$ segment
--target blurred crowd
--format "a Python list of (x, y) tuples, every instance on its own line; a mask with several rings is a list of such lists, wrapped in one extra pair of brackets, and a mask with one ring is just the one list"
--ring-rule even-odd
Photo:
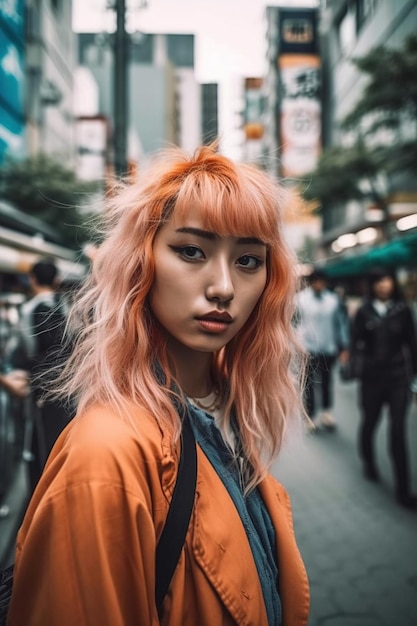
[[(59, 363), (65, 354), (63, 337), (66, 318), (75, 285), (61, 280), (55, 262), (48, 258), (42, 259), (33, 264), (27, 274), (4, 277), (0, 299), (0, 505), (12, 482), (16, 471), (22, 459), (28, 464), (28, 496), (32, 493), (41, 473), (48, 454), (56, 438), (69, 419), (67, 408), (61, 406), (51, 399), (44, 397), (48, 379), (47, 372)], [(5, 516), (9, 508), (4, 504), (2, 511)]]
[(387, 267), (375, 267), (365, 277), (365, 291), (349, 308), (347, 295), (340, 287), (331, 289), (325, 271), (318, 269), (313, 271), (298, 294), (296, 322), (300, 332), (300, 338), (308, 355), (305, 390), (305, 406), (308, 430), (313, 433), (319, 428), (335, 429), (337, 424), (332, 411), (334, 400), (333, 394), (334, 368), (338, 361), (341, 380), (357, 380), (359, 388), (358, 403), (361, 418), (358, 435), (358, 453), (363, 466), (364, 477), (371, 482), (379, 482), (380, 478), (375, 447), (376, 435), (386, 408), (389, 421), (389, 451), (392, 463), (396, 500), (400, 506), (413, 510), (417, 509), (417, 497), (411, 486), (409, 453), (407, 439), (407, 417), (416, 388), (417, 366), (417, 341), (414, 302), (409, 302), (394, 269)]

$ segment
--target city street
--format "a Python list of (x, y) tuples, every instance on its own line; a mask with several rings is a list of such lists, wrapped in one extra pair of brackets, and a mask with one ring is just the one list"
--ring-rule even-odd
[[(382, 482), (378, 485), (363, 480), (356, 450), (356, 436), (359, 417), (356, 400), (357, 392), (356, 383), (340, 383), (336, 371), (335, 404), (334, 413), (339, 425), (336, 431), (306, 435), (304, 442), (292, 445), (283, 453), (273, 469), (274, 475), (286, 486), (292, 499), (296, 536), (308, 571), (311, 588), (311, 616), (308, 626), (417, 626), (417, 513), (400, 508), (393, 499), (393, 481), (387, 449), (387, 431), (388, 419), (384, 419), (378, 433), (378, 457)], [(410, 454), (412, 459), (413, 487), (417, 491), (417, 403), (414, 402), (408, 423)]]
[[(141, 624), (160, 613), (158, 560), (154, 549), (170, 489), (173, 461), (153, 422), (171, 418), (167, 404), (174, 390), (218, 418), (231, 404), (241, 409), (238, 434), (226, 423), (239, 468), (256, 467), (252, 448), (271, 434), (266, 418), (271, 418), (276, 436), (282, 436), (276, 415), (258, 415), (253, 429), (253, 412), (276, 393), (282, 381), (275, 375), (279, 358), (294, 348), (291, 337), (285, 336), (293, 323), (301, 349), (309, 356), (305, 381), (312, 382), (319, 371), (325, 388), (334, 354), (348, 352), (365, 379), (370, 371), (366, 426), (361, 432), (363, 456), (368, 458), (366, 478), (358, 451), (360, 417), (357, 380), (343, 381), (337, 366), (333, 370), (335, 427), (289, 433), (270, 471), (290, 494), (296, 539), (307, 571), (312, 596), (308, 626), (417, 626), (417, 0), (0, 0), (0, 572), (15, 561), (16, 536), (25, 518), (23, 582), (16, 585), (13, 607), (23, 615), (9, 619), (25, 626), (34, 621), (73, 626), (73, 621), (112, 624), (131, 619)], [(252, 510), (234, 497), (230, 466), (217, 431), (206, 446), (201, 431), (207, 424), (192, 423), (210, 462), (197, 474), (197, 485), (214, 487), (202, 508), (206, 529), (191, 512), (189, 536), (210, 537), (203, 542), (207, 554), (183, 557), (172, 590), (175, 603), (170, 608), (177, 626), (200, 626), (204, 613), (212, 626), (234, 608), (252, 626), (264, 626), (261, 585), (259, 593), (246, 593), (233, 571), (241, 580), (262, 579), (263, 560), (272, 573), (272, 586), (281, 581), (285, 623), (293, 608), (300, 609), (296, 575), (286, 597), (283, 572), (291, 572), (291, 554), (286, 555), (281, 543), (278, 575), (260, 547), (272, 532), (255, 497)], [(28, 515), (24, 515), (57, 437), (76, 411), (91, 406), (79, 427), (64, 439), (62, 455), (48, 466), (49, 489), (43, 490), (43, 481)], [(380, 390), (389, 392), (396, 420), (390, 445), (390, 420), (386, 408), (375, 436), (375, 464), (367, 435), (375, 423)], [(402, 438), (409, 372), (413, 371), (415, 391), (406, 421), (412, 494), (409, 495)], [(54, 590), (43, 579), (38, 588), (24, 570), (39, 576), (42, 554), (53, 555), (48, 565)], [(275, 594), (264, 585), (266, 620), (276, 624)], [(390, 446), (396, 459), (398, 499), (411, 508), (399, 505), (394, 483)], [(146, 598), (142, 572), (150, 572), (151, 598)], [(227, 496), (231, 495), (240, 516), (227, 514)], [(347, 379), (357, 367), (350, 356), (345, 371)], [(215, 523), (226, 520), (217, 542)], [(105, 563), (114, 567), (112, 588)], [(306, 388), (307, 411), (315, 410)], [(249, 558), (244, 556), (247, 527)], [(94, 594), (81, 583), (94, 583)], [(173, 532), (178, 531), (175, 506)], [(115, 411), (128, 425), (113, 418)]]

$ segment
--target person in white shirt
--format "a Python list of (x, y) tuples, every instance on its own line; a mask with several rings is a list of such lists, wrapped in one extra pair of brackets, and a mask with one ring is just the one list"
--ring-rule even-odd
[[(329, 429), (334, 429), (337, 424), (332, 413), (333, 401), (333, 392), (332, 375), (334, 365), (338, 358), (343, 363), (348, 361), (349, 329), (349, 320), (347, 312), (339, 296), (327, 288), (327, 276), (321, 269), (315, 269), (309, 277), (309, 285), (297, 293), (297, 323), (301, 341), (309, 357), (308, 362), (304, 398), (306, 412), (310, 419), (309, 426), (310, 430), (315, 430), (317, 424)], [(320, 404), (321, 411), (317, 420), (317, 410)], [(319, 393), (321, 398), (317, 397)]]

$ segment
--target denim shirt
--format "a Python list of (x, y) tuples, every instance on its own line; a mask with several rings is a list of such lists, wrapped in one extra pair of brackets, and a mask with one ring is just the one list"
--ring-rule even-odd
[(243, 494), (239, 469), (231, 451), (224, 441), (221, 433), (212, 416), (189, 403), (190, 420), (196, 440), (225, 486), (236, 507), (247, 535), (257, 569), (263, 593), (269, 626), (282, 626), (282, 615), (281, 604), (278, 589), (278, 568), (276, 560), (276, 544), (274, 528), (267, 510), (257, 488), (245, 497)]

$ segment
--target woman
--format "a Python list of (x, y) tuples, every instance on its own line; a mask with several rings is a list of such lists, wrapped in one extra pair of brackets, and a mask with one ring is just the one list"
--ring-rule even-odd
[[(282, 237), (283, 192), (264, 174), (248, 165), (236, 165), (210, 147), (202, 147), (192, 159), (175, 149), (154, 163), (141, 182), (132, 184), (109, 199), (106, 235), (93, 264), (92, 273), (71, 316), (77, 344), (64, 373), (63, 392), (77, 399), (78, 414), (56, 444), (18, 536), (14, 592), (8, 626), (138, 625), (205, 626), (241, 624), (298, 626), (307, 623), (309, 599), (307, 576), (294, 539), (288, 495), (267, 471), (280, 448), (286, 428), (301, 415), (298, 348), (291, 324), (296, 286), (295, 262)], [(194, 508), (183, 549), (159, 618), (155, 600), (155, 551), (167, 514), (178, 467), (181, 423), (177, 407), (186, 407), (197, 443), (198, 471)]]
[(394, 273), (387, 268), (373, 271), (369, 280), (369, 296), (358, 310), (353, 320), (351, 358), (360, 364), (360, 391), (361, 423), (359, 433), (359, 449), (364, 465), (364, 476), (371, 481), (379, 481), (374, 445), (375, 434), (384, 406), (389, 407), (390, 426), (389, 443), (394, 472), (396, 495), (398, 503), (406, 508), (417, 509), (417, 497), (411, 493), (408, 456), (406, 441), (406, 418), (411, 399), (410, 384), (413, 377), (417, 372), (417, 346), (415, 325), (412, 312), (403, 298)]

